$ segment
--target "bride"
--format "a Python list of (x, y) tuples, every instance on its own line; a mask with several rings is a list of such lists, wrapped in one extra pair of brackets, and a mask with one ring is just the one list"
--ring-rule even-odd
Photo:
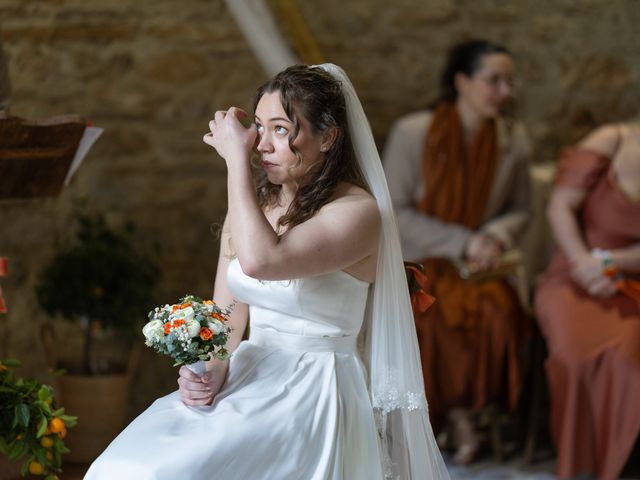
[[(248, 129), (240, 122), (247, 114), (236, 107), (217, 112), (204, 139), (225, 159), (228, 171), (228, 212), (223, 229), (214, 298), (220, 306), (237, 302), (229, 321), (234, 329), (227, 348), (234, 353), (229, 361), (210, 360), (202, 376), (181, 367), (178, 391), (159, 399), (132, 422), (91, 466), (85, 479), (271, 479), (332, 480), (439, 479), (448, 477), (429, 424), (412, 315), (396, 225), (385, 180), (366, 116), (346, 74), (334, 64), (288, 67), (256, 91), (253, 123)], [(262, 172), (254, 182), (251, 165), (252, 149), (256, 150)], [(249, 320), (251, 329), (248, 341), (240, 341)]]

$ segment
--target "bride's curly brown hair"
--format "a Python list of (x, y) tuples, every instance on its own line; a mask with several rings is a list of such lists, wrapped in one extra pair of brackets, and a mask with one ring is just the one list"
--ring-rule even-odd
[[(330, 201), (339, 183), (348, 182), (369, 190), (354, 155), (348, 128), (346, 106), (340, 83), (322, 68), (304, 65), (296, 65), (286, 69), (258, 88), (254, 96), (253, 107), (255, 111), (259, 101), (264, 94), (278, 92), (284, 110), (294, 126), (288, 138), (289, 147), (299, 160), (294, 169), (304, 165), (305, 160), (293, 144), (300, 130), (299, 118), (304, 118), (309, 122), (312, 134), (321, 135), (334, 127), (338, 130), (335, 140), (325, 155), (324, 161), (320, 169), (310, 177), (304, 176), (304, 183), (299, 185), (295, 195), (287, 211), (278, 221), (278, 227), (289, 229), (309, 219), (321, 208)], [(256, 184), (257, 195), (259, 204), (263, 209), (277, 205), (281, 185), (272, 184), (264, 171), (260, 169)]]

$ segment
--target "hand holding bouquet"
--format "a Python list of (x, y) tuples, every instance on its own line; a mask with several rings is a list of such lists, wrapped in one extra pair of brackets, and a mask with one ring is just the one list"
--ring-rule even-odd
[(181, 299), (179, 304), (157, 307), (148, 314), (149, 322), (144, 326), (143, 331), (146, 345), (151, 347), (159, 353), (171, 356), (175, 361), (174, 366), (189, 365), (214, 358), (223, 360), (229, 358), (229, 353), (224, 347), (229, 337), (231, 330), (227, 323), (231, 308), (222, 309), (214, 302), (210, 300), (203, 300), (192, 295), (187, 295)]

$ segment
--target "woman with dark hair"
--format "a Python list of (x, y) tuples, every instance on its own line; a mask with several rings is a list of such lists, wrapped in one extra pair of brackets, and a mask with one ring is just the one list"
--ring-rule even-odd
[(640, 289), (640, 123), (604, 125), (590, 134), (576, 147), (564, 149), (559, 159), (556, 181), (547, 209), (548, 218), (559, 247), (537, 289), (535, 303), (537, 317), (549, 350), (546, 367), (551, 400), (551, 434), (557, 450), (557, 474), (561, 479), (582, 475), (593, 475), (602, 480), (618, 479), (640, 433)]
[(456, 46), (451, 50), (442, 76), (440, 97), (432, 109), (412, 113), (396, 121), (390, 132), (383, 157), (389, 187), (398, 218), (405, 259), (423, 263), (432, 284), (432, 294), (438, 299), (432, 308), (416, 317), (426, 391), (429, 398), (432, 423), (441, 429), (441, 439), (453, 440), (456, 450), (454, 461), (465, 464), (472, 461), (478, 445), (471, 414), (494, 402), (515, 408), (521, 387), (521, 366), (519, 352), (526, 330), (526, 321), (513, 288), (504, 280), (476, 282), (462, 280), (451, 260), (465, 260), (478, 269), (490, 269), (505, 250), (511, 248), (527, 222), (530, 212), (529, 143), (522, 126), (502, 117), (501, 111), (512, 96), (514, 73), (513, 59), (506, 49), (486, 41), (470, 41)]
[[(228, 170), (228, 212), (223, 229), (214, 298), (219, 305), (236, 304), (229, 321), (234, 330), (226, 348), (233, 352), (230, 361), (210, 360), (203, 376), (181, 367), (178, 391), (158, 400), (123, 431), (89, 469), (86, 479), (309, 479), (315, 480), (448, 479), (429, 423), (416, 337), (396, 224), (380, 160), (363, 109), (345, 73), (333, 64), (294, 67), (288, 68), (256, 91), (254, 124), (246, 128), (240, 121), (247, 114), (235, 107), (216, 113), (204, 138), (225, 160)], [(255, 186), (249, 158), (255, 148), (262, 170)], [(248, 341), (240, 341), (249, 320), (251, 328)]]

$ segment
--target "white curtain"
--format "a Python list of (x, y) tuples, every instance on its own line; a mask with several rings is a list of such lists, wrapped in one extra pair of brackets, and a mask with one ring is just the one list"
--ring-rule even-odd
[(289, 47), (281, 34), (269, 9), (263, 0), (225, 0), (226, 5), (257, 57), (263, 68), (269, 76), (273, 76), (290, 66), (301, 62)]

